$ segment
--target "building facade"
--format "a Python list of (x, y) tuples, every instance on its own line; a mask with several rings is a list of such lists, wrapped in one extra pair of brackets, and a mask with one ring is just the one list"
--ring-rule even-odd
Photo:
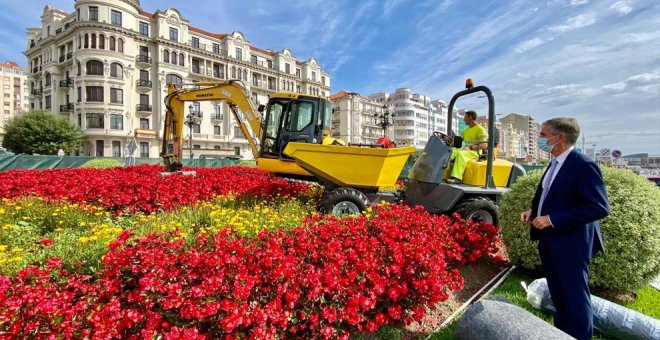
[(528, 162), (536, 162), (542, 159), (547, 159), (548, 155), (547, 153), (543, 153), (538, 149), (537, 141), (540, 130), (539, 124), (537, 124), (532, 116), (528, 115), (523, 116), (515, 113), (511, 113), (501, 118), (500, 120), (504, 126), (510, 126), (512, 131), (517, 131), (516, 133), (521, 132), (523, 135), (521, 142), (523, 150), (524, 160)]
[(0, 111), (0, 143), (4, 137), (5, 132), (4, 127), (6, 123), (17, 115), (28, 110), (28, 102), (29, 98), (26, 73), (24, 69), (14, 62), (9, 61), (0, 64), (0, 95), (2, 99), (2, 111)]
[[(139, 0), (76, 0), (72, 14), (46, 5), (42, 17), (42, 28), (28, 28), (27, 49), (24, 53), (28, 60), (28, 82), (31, 93), (29, 109), (48, 110), (67, 117), (81, 129), (84, 139), (77, 154), (96, 156), (124, 156), (124, 147), (135, 138), (138, 147), (135, 157), (158, 157), (161, 146), (161, 137), (165, 110), (163, 102), (169, 83), (181, 84), (202, 81), (209, 82), (236, 79), (243, 82), (255, 104), (265, 104), (271, 94), (277, 91), (287, 91), (328, 97), (330, 88), (330, 78), (314, 58), (304, 61), (297, 60), (289, 49), (276, 52), (252, 46), (243, 34), (237, 31), (229, 34), (212, 33), (193, 26), (175, 8), (149, 13), (141, 9)], [(200, 123), (183, 130), (192, 134), (192, 145), (184, 144), (184, 151), (192, 147), (197, 155), (239, 155), (247, 159), (252, 158), (248, 144), (224, 102), (191, 102), (186, 112), (201, 112), (203, 117)]]
[[(353, 145), (373, 145), (380, 137), (384, 136), (392, 137), (392, 125), (384, 129), (378, 124), (386, 111), (383, 104), (362, 96), (357, 93), (343, 90), (329, 97), (333, 103), (333, 111), (332, 126), (333, 136), (340, 138)], [(389, 113), (386, 118), (391, 122), (392, 117)]]

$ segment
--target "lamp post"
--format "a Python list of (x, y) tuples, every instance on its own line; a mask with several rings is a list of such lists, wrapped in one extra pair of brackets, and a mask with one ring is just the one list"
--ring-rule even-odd
[(192, 160), (193, 156), (193, 146), (192, 142), (193, 130), (193, 125), (200, 124), (202, 119), (203, 115), (201, 111), (194, 111), (195, 107), (192, 103), (189, 107), (189, 112), (186, 117), (185, 124), (189, 127), (190, 131), (189, 139), (190, 157)]
[(374, 117), (374, 121), (375, 125), (380, 126), (383, 131), (383, 137), (386, 137), (386, 128), (393, 125), (391, 121), (390, 122), (390, 117), (391, 115), (387, 106), (388, 105), (383, 105), (382, 109), (383, 109), (382, 113), (375, 113)]

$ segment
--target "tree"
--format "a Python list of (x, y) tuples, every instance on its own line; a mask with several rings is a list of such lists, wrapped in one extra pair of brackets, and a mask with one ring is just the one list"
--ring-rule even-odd
[(3, 142), (4, 147), (17, 154), (56, 154), (60, 148), (68, 152), (77, 150), (80, 144), (81, 136), (80, 130), (75, 126), (66, 118), (42, 111), (32, 111), (16, 117), (7, 122), (5, 126), (5, 136)]

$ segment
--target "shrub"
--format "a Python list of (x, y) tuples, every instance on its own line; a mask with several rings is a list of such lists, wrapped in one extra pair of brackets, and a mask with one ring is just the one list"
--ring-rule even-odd
[(81, 166), (83, 168), (92, 168), (99, 169), (108, 168), (119, 167), (123, 165), (120, 161), (113, 159), (108, 159), (98, 158), (100, 159), (95, 159), (88, 161)]
[(80, 130), (66, 118), (48, 112), (40, 111), (33, 111), (21, 115), (9, 120), (5, 127), (5, 136), (3, 141), (4, 147), (17, 154), (32, 154), (55, 155), (60, 147), (67, 152), (77, 150), (80, 144), (81, 136)]
[[(618, 291), (633, 291), (651, 282), (660, 272), (660, 189), (644, 178), (624, 169), (602, 168), (610, 205), (610, 215), (600, 222), (607, 254), (598, 256), (591, 261), (590, 284), (601, 287)], [(540, 269), (540, 263), (535, 242), (530, 241), (528, 227), (522, 226), (519, 220), (520, 213), (529, 209), (534, 192), (542, 176), (543, 171), (534, 171), (518, 180), (507, 194), (503, 198), (501, 206), (502, 222), (502, 236), (512, 262), (528, 269)]]

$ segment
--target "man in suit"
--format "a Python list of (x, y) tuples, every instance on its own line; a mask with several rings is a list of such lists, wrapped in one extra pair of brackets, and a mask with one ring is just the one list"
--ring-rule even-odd
[(604, 248), (598, 220), (609, 215), (609, 205), (606, 190), (599, 167), (589, 158), (573, 149), (581, 130), (576, 120), (572, 118), (554, 118), (543, 123), (538, 141), (539, 148), (552, 154), (554, 158), (543, 176), (532, 201), (532, 209), (521, 213), (521, 222), (531, 224), (530, 238), (538, 241), (538, 249), (552, 299), (556, 309), (554, 323), (557, 328), (578, 339), (591, 339), (593, 332), (593, 315), (588, 282), (589, 260)]

